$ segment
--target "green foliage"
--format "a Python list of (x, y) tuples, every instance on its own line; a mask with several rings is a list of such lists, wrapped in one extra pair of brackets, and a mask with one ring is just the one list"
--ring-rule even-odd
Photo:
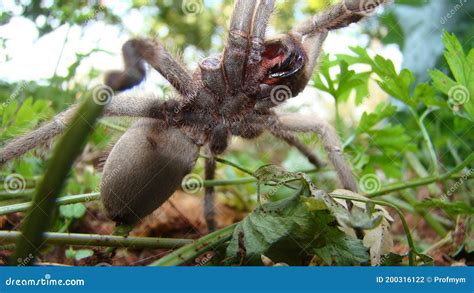
[(226, 253), (230, 263), (238, 263), (244, 265), (255, 264), (261, 264), (261, 255), (265, 255), (277, 262), (284, 262), (290, 264), (301, 264), (304, 259), (312, 255), (318, 255), (329, 265), (334, 263), (339, 265), (358, 264), (368, 261), (367, 249), (363, 246), (361, 241), (345, 235), (338, 227), (333, 225), (335, 219), (327, 209), (316, 210), (309, 207), (322, 204), (314, 199), (297, 196), (276, 202), (271, 202), (264, 204), (249, 215), (237, 226)]
[(31, 129), (38, 124), (38, 122), (46, 118), (51, 117), (52, 111), (47, 100), (39, 100), (35, 101), (31, 98), (27, 98), (20, 106), (15, 100), (8, 104), (5, 101), (3, 111), (1, 111), (2, 115), (0, 138), (1, 141), (5, 141), (25, 132), (25, 130)]
[(339, 102), (346, 102), (351, 94), (354, 90), (356, 94), (356, 103), (360, 104), (363, 97), (367, 96), (368, 92), (368, 86), (367, 82), (369, 77), (368, 73), (357, 74), (354, 70), (349, 70), (349, 64), (343, 60), (338, 64), (339, 74), (334, 78), (330, 75), (330, 70), (336, 63), (328, 61), (328, 55), (321, 57), (323, 61), (320, 66), (319, 70), (319, 74), (314, 75), (313, 81), (315, 87), (330, 94)]
[(75, 250), (71, 247), (65, 251), (65, 256), (70, 259), (74, 259), (74, 260), (78, 261), (85, 258), (92, 256), (94, 253), (94, 251), (90, 249), (83, 249)]
[(85, 215), (86, 211), (86, 207), (81, 203), (75, 203), (77, 204), (66, 205), (60, 206), (59, 211), (61, 216), (67, 218), (76, 219), (81, 218)]
[[(277, 262), (300, 265), (308, 257), (318, 257), (328, 265), (358, 265), (369, 261), (368, 248), (363, 245), (362, 241), (347, 233), (343, 232), (351, 228), (356, 228), (369, 231), (380, 226), (384, 218), (382, 213), (372, 213), (374, 206), (366, 210), (356, 207), (349, 211), (345, 206), (335, 200), (329, 195), (318, 189), (307, 176), (301, 173), (294, 173), (288, 172), (276, 166), (269, 165), (258, 169), (255, 173), (261, 184), (272, 182), (282, 185), (286, 182), (296, 181), (301, 184), (299, 191), (291, 197), (273, 202), (268, 202), (260, 206), (235, 227), (232, 239), (226, 251), (228, 264), (257, 265), (262, 264), (262, 254)], [(383, 242), (387, 233), (374, 235), (373, 241), (366, 242), (371, 246)], [(307, 193), (309, 197), (302, 195)]]
[[(454, 78), (454, 80), (445, 74), (438, 70), (434, 70), (430, 71), (430, 75), (433, 80), (433, 84), (436, 88), (438, 90), (449, 97), (448, 103), (455, 107), (455, 113), (474, 122), (474, 48), (466, 56), (460, 42), (453, 34), (445, 33), (443, 40), (446, 47), (446, 51), (444, 55)], [(460, 111), (460, 107), (466, 110), (467, 115), (463, 115)]]
[(426, 209), (438, 208), (444, 211), (448, 214), (452, 216), (462, 215), (466, 215), (470, 216), (474, 215), (474, 208), (467, 203), (459, 201), (457, 202), (451, 202), (446, 200), (440, 199), (429, 199), (421, 202), (416, 206), (417, 208)]

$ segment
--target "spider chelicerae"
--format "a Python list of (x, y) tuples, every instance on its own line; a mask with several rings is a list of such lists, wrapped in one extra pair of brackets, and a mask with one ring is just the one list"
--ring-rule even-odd
[[(195, 72), (191, 73), (171, 55), (157, 39), (133, 39), (125, 43), (122, 49), (126, 70), (109, 72), (105, 78), (105, 84), (116, 93), (105, 108), (104, 116), (127, 116), (139, 118), (116, 143), (106, 161), (101, 186), (101, 195), (108, 216), (119, 223), (132, 224), (149, 214), (167, 200), (180, 185), (182, 180), (192, 169), (198, 157), (200, 146), (206, 149), (205, 179), (213, 179), (216, 167), (215, 156), (225, 152), (231, 136), (239, 136), (246, 139), (252, 139), (267, 131), (298, 149), (313, 165), (320, 166), (324, 163), (296, 137), (295, 132), (313, 132), (319, 135), (330, 160), (337, 172), (342, 188), (357, 192), (357, 185), (350, 167), (342, 154), (340, 140), (332, 127), (316, 117), (297, 114), (278, 114), (272, 109), (292, 97), (297, 96), (306, 86), (313, 72), (324, 41), (329, 31), (347, 26), (362, 19), (388, 0), (346, 0), (307, 20), (287, 33), (269, 38), (265, 36), (267, 25), (274, 8), (275, 0), (236, 0), (224, 53), (203, 59)], [(54, 120), (29, 133), (10, 142), (0, 151), (0, 165), (40, 145), (48, 142), (63, 131), (78, 107), (73, 106), (67, 110), (57, 115)], [(164, 100), (148, 96), (133, 96), (122, 92), (142, 82), (146, 74), (145, 62), (165, 77), (178, 93), (178, 98)], [(213, 187), (205, 187), (205, 204), (206, 220), (210, 229), (214, 229), (213, 214)]]

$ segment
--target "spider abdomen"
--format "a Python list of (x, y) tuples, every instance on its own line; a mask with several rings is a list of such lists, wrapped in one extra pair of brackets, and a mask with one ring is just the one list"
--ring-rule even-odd
[(140, 119), (116, 143), (105, 164), (101, 186), (101, 194), (103, 203), (109, 217), (118, 223), (133, 224), (156, 209), (168, 199), (180, 185), (183, 177), (191, 171), (198, 156), (199, 150), (198, 146), (194, 143), (177, 128), (165, 128), (161, 122), (151, 119)]

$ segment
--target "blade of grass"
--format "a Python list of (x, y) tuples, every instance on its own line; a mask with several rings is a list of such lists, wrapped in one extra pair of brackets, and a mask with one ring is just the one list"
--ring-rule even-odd
[[(36, 254), (38, 254), (43, 242), (43, 233), (49, 227), (56, 204), (56, 198), (62, 189), (71, 168), (76, 158), (79, 156), (83, 149), (88, 136), (92, 130), (95, 122), (101, 114), (105, 104), (103, 103), (96, 103), (94, 95), (89, 95), (79, 107), (67, 129), (60, 139), (53, 152), (53, 155), (45, 173), (36, 189), (33, 199), (32, 205), (29, 209), (24, 221), (22, 224), (21, 234), (17, 242), (17, 248), (14, 255), (12, 265), (26, 264), (22, 260), (28, 259), (27, 265), (32, 265)], [(110, 90), (105, 87), (94, 93), (106, 93)]]

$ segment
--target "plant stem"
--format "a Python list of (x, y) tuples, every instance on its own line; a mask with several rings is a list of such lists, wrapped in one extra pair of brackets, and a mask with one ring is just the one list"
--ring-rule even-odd
[(257, 179), (253, 177), (245, 177), (241, 178), (233, 179), (211, 180), (205, 180), (203, 184), (204, 187), (219, 186), (238, 185), (243, 185), (257, 182)]
[[(85, 145), (88, 135), (92, 132), (96, 119), (100, 116), (105, 105), (101, 103), (95, 103), (93, 95), (90, 95), (80, 106), (69, 125), (56, 146), (54, 150), (53, 155), (48, 167), (35, 192), (32, 205), (29, 210), (22, 225), (21, 233), (17, 243), (17, 249), (13, 258), (12, 265), (19, 265), (22, 260), (28, 259), (27, 265), (32, 265), (34, 262), (35, 255), (39, 253), (43, 239), (43, 232), (48, 229), (50, 224), (56, 203), (56, 198), (61, 191), (71, 168), (75, 160), (81, 153)], [(100, 90), (109, 91), (105, 88)]]
[[(387, 194), (392, 192), (406, 189), (416, 187), (427, 185), (435, 182), (442, 181), (449, 179), (454, 175), (459, 172), (466, 167), (472, 162), (474, 161), (474, 153), (471, 153), (463, 162), (463, 163), (459, 165), (450, 171), (441, 175), (436, 175), (410, 181), (411, 182), (405, 183), (401, 182), (390, 186), (375, 192), (363, 194), (368, 197), (371, 198)], [(472, 177), (472, 174), (467, 177), (470, 178)]]
[(104, 119), (100, 119), (98, 123), (113, 130), (115, 130), (120, 132), (124, 132), (128, 129), (127, 128), (114, 124)]
[(439, 164), (438, 161), (434, 147), (428, 132), (423, 122), (426, 117), (432, 112), (438, 110), (438, 108), (429, 108), (423, 113), (421, 117), (418, 117), (418, 114), (410, 107), (411, 112), (414, 116), (415, 120), (421, 131), (429, 152), (431, 161), (432, 167), (434, 170), (434, 174), (438, 175), (440, 172)]
[(160, 259), (149, 265), (151, 266), (177, 266), (192, 260), (205, 252), (218, 247), (219, 246), (230, 239), (237, 224), (237, 223), (214, 232), (207, 235), (197, 240), (191, 244), (182, 247), (172, 252)]
[[(63, 233), (47, 232), (43, 234), (45, 244), (56, 245), (68, 245), (91, 246), (120, 247), (132, 248), (161, 249), (171, 249), (183, 246), (194, 241), (190, 239), (174, 239), (166, 238), (144, 237), (127, 237), (106, 235), (67, 233)], [(15, 242), (20, 236), (20, 232), (16, 231), (0, 231), (0, 245), (15, 243)]]
[[(254, 172), (251, 171), (235, 163), (222, 158), (216, 157), (215, 156), (215, 161), (228, 165), (237, 169), (251, 176), (254, 176)], [(204, 158), (209, 159), (209, 157), (204, 155), (200, 155), (200, 157)]]
[[(62, 205), (78, 203), (92, 201), (96, 200), (100, 198), (100, 193), (90, 193), (88, 194), (72, 195), (56, 198), (56, 205)], [(17, 212), (22, 212), (26, 210), (32, 206), (32, 202), (27, 202), (6, 206), (0, 207), (0, 216)]]

